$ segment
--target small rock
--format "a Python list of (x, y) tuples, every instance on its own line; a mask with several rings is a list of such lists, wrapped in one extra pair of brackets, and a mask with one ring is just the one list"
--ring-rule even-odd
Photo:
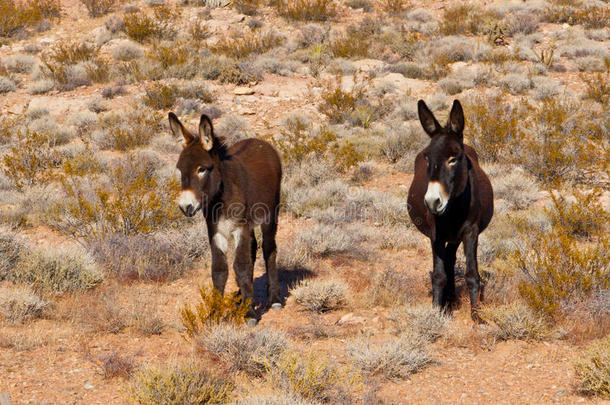
[(87, 390), (89, 390), (95, 387), (89, 382), (86, 382), (84, 386), (84, 388)]
[(282, 308), (282, 304), (280, 303), (274, 303), (273, 305), (272, 303), (271, 309), (277, 311), (277, 310), (281, 310)]
[(363, 317), (355, 316), (353, 313), (349, 313), (345, 315), (337, 322), (339, 325), (348, 324), (365, 323), (366, 319)]
[(234, 94), (237, 95), (253, 95), (255, 92), (255, 90), (251, 88), (243, 86), (239, 86), (234, 89)]

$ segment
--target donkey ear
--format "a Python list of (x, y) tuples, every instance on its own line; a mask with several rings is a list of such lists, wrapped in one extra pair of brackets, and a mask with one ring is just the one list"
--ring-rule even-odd
[(440, 125), (436, 119), (423, 100), (418, 100), (418, 112), (419, 118), (423, 128), (427, 134), (431, 137), (439, 130), (441, 129)]
[(194, 142), (198, 139), (190, 133), (182, 124), (176, 115), (171, 111), (168, 116), (169, 120), (170, 128), (174, 136), (178, 137), (183, 136), (187, 144)]
[(454, 100), (454, 102), (449, 117), (447, 126), (456, 134), (461, 138), (465, 123), (464, 118), (463, 110), (461, 104), (458, 100)]
[(202, 114), (201, 117), (199, 127), (199, 135), (201, 142), (203, 146), (206, 151), (210, 151), (213, 147), (215, 142), (215, 137), (212, 122), (210, 118), (206, 114)]

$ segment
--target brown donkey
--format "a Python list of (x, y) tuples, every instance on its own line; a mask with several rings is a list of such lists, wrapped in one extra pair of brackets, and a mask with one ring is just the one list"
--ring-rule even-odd
[[(254, 235), (254, 227), (261, 225), (263, 241), (263, 251), (268, 279), (268, 301), (275, 308), (281, 308), (281, 294), (276, 263), (276, 236), (282, 171), (280, 159), (274, 148), (264, 141), (252, 138), (240, 141), (228, 148), (215, 136), (211, 119), (205, 115), (201, 116), (198, 133), (191, 133), (183, 126), (175, 114), (170, 112), (169, 121), (172, 132), (177, 136), (182, 135), (186, 142), (178, 160), (177, 167), (180, 171), (182, 188), (178, 203), (181, 211), (190, 218), (201, 209), (206, 221), (212, 257), (212, 277), (214, 288), (223, 294), (228, 276), (227, 253), (229, 238), (234, 237), (236, 246), (235, 251), (234, 270), (242, 298), (253, 301), (253, 270), (257, 249), (257, 242)], [(249, 316), (254, 317), (254, 312), (252, 307)]]
[(476, 321), (481, 321), (478, 313), (479, 301), (483, 296), (483, 288), (478, 271), (477, 256), (478, 235), (488, 226), (493, 214), (493, 191), (490, 181), (479, 165), (477, 154), (473, 148), (463, 143), (464, 116), (461, 104), (455, 99), (446, 127), (442, 127), (422, 99), (418, 103), (419, 118), (425, 132), (431, 137), (430, 144), (416, 156), (413, 180), (409, 190), (408, 200), (410, 217), (420, 232), (429, 237), (432, 245), (433, 269), (431, 276), (434, 304), (442, 308), (447, 308), (455, 298), (455, 279), (454, 268), (458, 246), (463, 241), (466, 260), (466, 269), (465, 278), (470, 295), (472, 319)]

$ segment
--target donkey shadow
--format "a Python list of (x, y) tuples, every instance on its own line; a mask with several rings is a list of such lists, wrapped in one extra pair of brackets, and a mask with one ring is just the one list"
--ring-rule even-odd
[[(310, 278), (315, 274), (311, 270), (301, 266), (294, 266), (290, 267), (278, 266), (278, 271), (282, 297), (282, 304), (285, 304), (286, 298), (290, 296), (289, 290), (291, 289), (304, 279)], [(267, 288), (268, 284), (267, 274), (266, 273), (254, 279), (253, 283), (254, 293), (254, 303), (257, 309), (257, 314), (259, 317), (268, 312), (270, 308), (268, 302)]]

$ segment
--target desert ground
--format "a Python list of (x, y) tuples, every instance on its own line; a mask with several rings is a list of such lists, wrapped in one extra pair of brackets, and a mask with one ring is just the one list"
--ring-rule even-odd
[[(606, 0), (441, 1), (377, 0), (0, 0), (0, 404), (293, 404), (606, 403), (610, 398), (609, 136), (610, 8)], [(255, 302), (260, 320), (256, 326), (246, 326), (229, 257), (229, 282), (224, 299), (211, 290), (210, 250), (203, 216), (184, 217), (176, 204), (181, 179), (176, 164), (184, 140), (172, 133), (166, 116), (171, 110), (194, 132), (204, 112), (228, 145), (252, 136), (270, 142), (282, 156), (283, 175), (277, 244), (284, 308), (273, 311), (266, 306), (266, 278), (260, 238), (254, 277)], [(485, 290), (480, 323), (473, 322), (464, 277), (465, 259), (460, 247), (456, 265), (457, 303), (442, 313), (432, 306), (430, 241), (411, 224), (406, 201), (416, 154), (430, 142), (418, 119), (417, 100), (423, 99), (444, 126), (455, 98), (464, 105), (465, 143), (474, 146), (494, 188), (495, 217), (479, 238), (478, 263)]]

